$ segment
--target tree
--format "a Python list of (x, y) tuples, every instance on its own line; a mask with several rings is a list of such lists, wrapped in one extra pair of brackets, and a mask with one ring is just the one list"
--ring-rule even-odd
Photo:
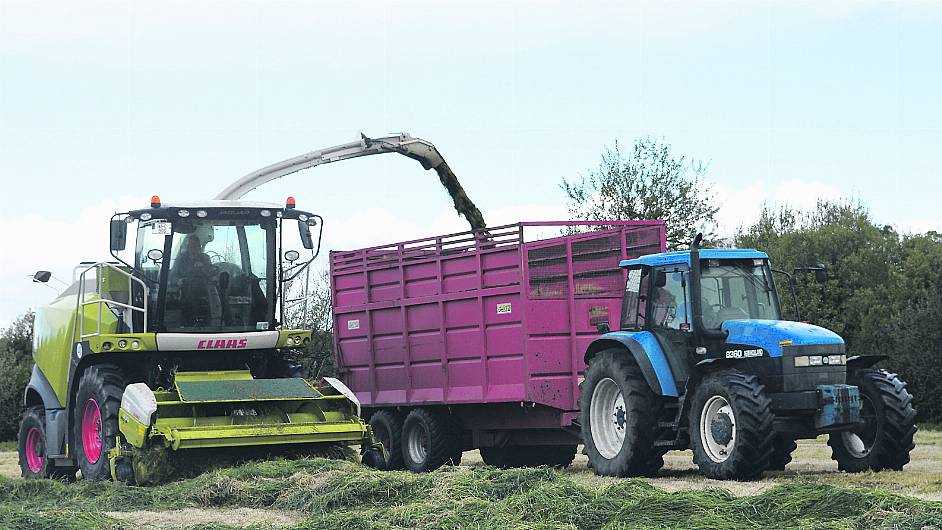
[(561, 187), (567, 196), (570, 218), (574, 220), (645, 220), (662, 219), (666, 221), (667, 244), (671, 250), (687, 246), (696, 232), (702, 232), (707, 241), (716, 240), (716, 214), (719, 208), (713, 197), (711, 187), (705, 180), (708, 164), (672, 154), (670, 145), (648, 137), (637, 140), (629, 156), (623, 155), (617, 142), (613, 149), (606, 148), (598, 169), (574, 181), (563, 180)]
[[(306, 278), (303, 274), (287, 288), (289, 294), (288, 299), (299, 300), (290, 305), (286, 310), (285, 321), (291, 327), (301, 329), (309, 329), (313, 332), (311, 342), (296, 360), (301, 363), (306, 377), (335, 375), (334, 359), (332, 354), (333, 348), (333, 323), (329, 271), (326, 269), (306, 271), (310, 278)], [(307, 303), (302, 303), (303, 298), (307, 298)]]
[(22, 411), (22, 402), (25, 389), (30, 377), (32, 365), (32, 339), (34, 314), (30, 312), (22, 316), (12, 323), (0, 336), (0, 440), (14, 440), (18, 431), (19, 422)]

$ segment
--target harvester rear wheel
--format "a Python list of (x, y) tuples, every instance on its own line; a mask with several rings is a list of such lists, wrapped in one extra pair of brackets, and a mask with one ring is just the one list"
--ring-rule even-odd
[(756, 376), (730, 369), (716, 372), (705, 377), (697, 386), (693, 393), (689, 416), (689, 428), (694, 459), (702, 474), (710, 478), (724, 480), (750, 480), (758, 478), (769, 466), (774, 440), (773, 419), (770, 400)]
[(533, 467), (544, 466), (563, 468), (569, 466), (575, 458), (576, 450), (576, 445), (529, 445), (525, 446), (484, 447), (479, 450), (485, 464), (501, 468)]
[(46, 452), (45, 412), (42, 406), (33, 406), (26, 409), (21, 420), (18, 438), (19, 463), (21, 470), (22, 477), (26, 479), (37, 479), (46, 478), (74, 480), (76, 471), (74, 468), (68, 468), (56, 467)]
[(398, 470), (405, 469), (405, 464), (403, 460), (402, 443), (402, 434), (404, 419), (402, 414), (397, 411), (388, 409), (383, 409), (374, 413), (370, 418), (369, 423), (376, 439), (384, 445), (384, 461), (381, 462), (372, 458), (365, 458), (363, 462), (372, 467), (382, 470)]
[(847, 383), (858, 387), (862, 403), (861, 418), (864, 422), (863, 426), (854, 430), (830, 434), (828, 444), (832, 449), (832, 459), (837, 461), (840, 471), (859, 472), (871, 469), (875, 471), (888, 470), (901, 470), (910, 460), (910, 451), (915, 447), (913, 439), (916, 429), (915, 420), (916, 412), (912, 406), (913, 397), (906, 388), (906, 384), (895, 374), (884, 370), (862, 369), (848, 372)]
[(118, 413), (125, 385), (124, 377), (119, 368), (113, 365), (103, 364), (87, 368), (81, 376), (73, 405), (73, 444), (77, 461), (83, 478), (93, 480), (108, 480), (111, 476), (108, 453), (114, 446), (118, 432)]
[(405, 420), (402, 432), (402, 454), (404, 462), (407, 468), (414, 472), (425, 472), (434, 470), (447, 463), (453, 463), (460, 444), (460, 433), (454, 420), (447, 412), (421, 408), (411, 410)]
[(660, 436), (662, 429), (659, 424), (662, 408), (662, 404), (645, 380), (642, 373), (628, 351), (619, 349), (610, 349), (601, 352), (591, 359), (583, 382), (580, 386), (580, 411), (582, 433), (589, 465), (596, 474), (607, 476), (655, 476), (663, 464), (663, 456), (668, 448), (655, 446), (655, 442)]

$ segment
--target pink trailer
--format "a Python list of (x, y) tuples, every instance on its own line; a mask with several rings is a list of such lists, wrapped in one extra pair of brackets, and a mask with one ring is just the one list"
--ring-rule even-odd
[[(330, 252), (330, 270), (333, 310), (335, 357), (340, 376), (358, 398), (377, 435), (387, 449), (385, 467), (425, 470), (459, 459), (462, 450), (481, 448), (485, 460), (496, 465), (568, 464), (578, 442), (578, 386), (585, 367), (583, 357), (590, 342), (607, 328), (619, 329), (626, 273), (618, 267), (619, 261), (665, 250), (665, 234), (663, 221), (607, 221), (603, 223), (581, 222), (528, 222), (356, 250)], [(529, 232), (588, 228), (592, 231), (529, 241), (525, 237)]]

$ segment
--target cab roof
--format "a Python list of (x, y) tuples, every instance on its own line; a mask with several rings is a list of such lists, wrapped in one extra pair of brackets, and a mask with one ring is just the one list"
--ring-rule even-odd
[[(673, 251), (663, 253), (651, 254), (645, 255), (634, 259), (624, 260), (619, 263), (619, 267), (628, 267), (640, 265), (655, 266), (677, 264), (690, 264), (690, 251)], [(753, 249), (700, 249), (699, 254), (701, 259), (768, 259), (768, 255), (764, 252)]]

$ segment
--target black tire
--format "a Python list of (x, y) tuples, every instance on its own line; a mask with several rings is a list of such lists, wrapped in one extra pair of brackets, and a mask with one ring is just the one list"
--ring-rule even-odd
[[(694, 459), (702, 474), (710, 478), (724, 480), (751, 480), (759, 478), (769, 466), (774, 444), (773, 415), (771, 403), (757, 377), (731, 369), (716, 372), (706, 376), (695, 388), (689, 411), (689, 430)], [(708, 440), (704, 440), (701, 431), (701, 421), (709, 421)], [(728, 407), (725, 411), (722, 406), (713, 415), (708, 410), (725, 402)]]
[[(663, 403), (646, 382), (640, 369), (625, 349), (610, 349), (601, 352), (591, 359), (585, 374), (585, 379), (580, 386), (580, 406), (581, 428), (589, 466), (598, 475), (625, 477), (630, 476), (655, 476), (663, 464), (663, 456), (668, 448), (655, 446), (655, 442), (661, 435), (662, 429), (659, 424)], [(624, 401), (625, 408), (616, 426), (592, 425), (592, 406), (594, 392), (602, 393), (601, 387), (612, 388), (607, 381), (613, 382)], [(597, 445), (593, 431), (603, 435), (612, 428), (625, 431), (621, 447), (616, 449), (618, 443)]]
[(412, 410), (405, 419), (402, 430), (401, 449), (403, 460), (406, 467), (413, 472), (425, 472), (434, 470), (448, 463), (453, 463), (455, 455), (460, 449), (460, 432), (450, 414), (446, 412), (421, 408)]
[(511, 468), (549, 466), (559, 468), (564, 468), (570, 465), (575, 458), (576, 450), (576, 445), (540, 445), (532, 446), (483, 447), (479, 450), (485, 464), (501, 468)]
[[(43, 406), (32, 406), (25, 410), (19, 426), (18, 441), (19, 464), (21, 469), (21, 476), (25, 479), (40, 479), (45, 478), (60, 479), (70, 481), (74, 480), (76, 471), (74, 468), (60, 467), (55, 466), (53, 461), (48, 456), (46, 449), (45, 412)], [(27, 456), (28, 452), (32, 458)]]
[[(113, 365), (103, 364), (89, 367), (81, 374), (73, 406), (73, 441), (74, 453), (83, 478), (91, 480), (106, 480), (111, 478), (108, 452), (114, 447), (118, 433), (118, 413), (125, 385), (125, 380), (119, 368)], [(83, 438), (83, 418), (87, 406), (91, 407), (92, 400), (97, 404), (101, 422), (100, 427), (100, 449), (96, 456), (93, 446), (86, 450)]]
[(773, 444), (773, 450), (770, 457), (768, 470), (783, 471), (792, 460), (792, 453), (797, 447), (795, 440), (789, 437), (781, 435), (777, 435), (774, 439)]
[(374, 413), (370, 418), (369, 422), (375, 438), (384, 445), (384, 458), (378, 459), (371, 457), (363, 460), (365, 464), (380, 470), (398, 470), (405, 469), (402, 453), (402, 432), (404, 420), (403, 415), (395, 410), (383, 409)]
[[(915, 423), (916, 412), (912, 405), (913, 397), (906, 388), (906, 384), (895, 374), (884, 370), (862, 369), (849, 372), (847, 383), (859, 387), (862, 404), (861, 418), (867, 423), (864, 427), (842, 433), (829, 434), (828, 444), (832, 449), (832, 459), (837, 461), (839, 470), (849, 472), (859, 472), (871, 469), (875, 471), (888, 470), (901, 470), (910, 460), (910, 452), (915, 446), (913, 439), (917, 429)], [(854, 446), (852, 433), (863, 446)]]

